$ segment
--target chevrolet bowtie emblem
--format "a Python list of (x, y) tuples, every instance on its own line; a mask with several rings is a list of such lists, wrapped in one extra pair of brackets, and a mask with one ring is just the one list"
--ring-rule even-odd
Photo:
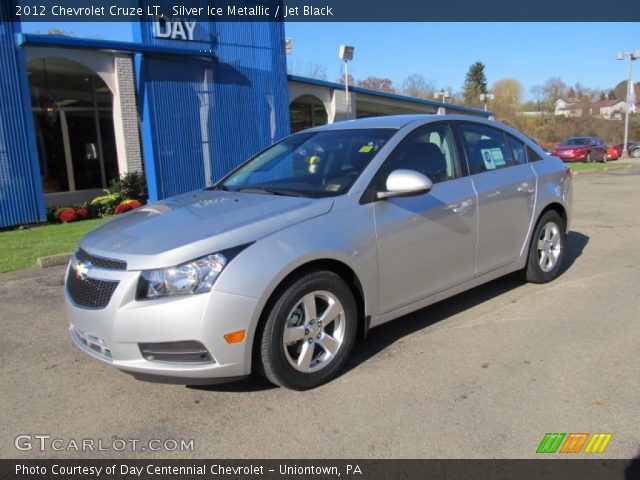
[(85, 280), (92, 266), (91, 262), (78, 262), (75, 267), (75, 273), (77, 278), (83, 280)]

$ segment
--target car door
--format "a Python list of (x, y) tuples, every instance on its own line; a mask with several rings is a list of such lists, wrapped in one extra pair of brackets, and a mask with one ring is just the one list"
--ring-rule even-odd
[(596, 138), (596, 142), (598, 149), (598, 153), (599, 151), (598, 157), (600, 160), (604, 160), (606, 152), (607, 152), (607, 146), (603, 140), (599, 138)]
[(476, 197), (470, 178), (462, 172), (452, 130), (447, 122), (421, 127), (409, 134), (387, 160), (376, 176), (373, 184), (378, 191), (383, 191), (386, 179), (391, 172), (398, 169), (416, 170), (428, 176), (434, 184), (430, 192), (417, 195), (376, 200), (374, 210), (378, 254), (379, 288), (379, 314), (384, 314), (465, 281), (473, 278), (475, 261), (477, 208)]
[(534, 212), (536, 189), (536, 179), (534, 171), (527, 162), (524, 145), (521, 141), (499, 129), (482, 124), (461, 122), (456, 125), (459, 130), (471, 173), (471, 178), (478, 197), (478, 239), (476, 259), (476, 275), (481, 275), (517, 260), (520, 256), (525, 245)]

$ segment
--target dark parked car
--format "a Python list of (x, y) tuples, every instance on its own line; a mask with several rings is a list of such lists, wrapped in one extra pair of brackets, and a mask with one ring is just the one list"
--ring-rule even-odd
[(581, 161), (589, 163), (597, 161), (608, 162), (607, 145), (597, 137), (587, 136), (585, 137), (572, 137), (554, 148), (551, 155), (561, 158), (564, 161)]

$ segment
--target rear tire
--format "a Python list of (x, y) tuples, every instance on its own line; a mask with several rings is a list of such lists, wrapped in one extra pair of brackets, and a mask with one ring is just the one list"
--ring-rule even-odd
[(630, 156), (634, 158), (640, 158), (640, 148), (636, 148), (636, 149), (631, 150), (631, 152)]
[(355, 299), (348, 285), (335, 273), (328, 271), (315, 271), (302, 276), (289, 283), (268, 311), (259, 346), (261, 369), (267, 379), (277, 385), (298, 390), (305, 390), (319, 386), (333, 379), (339, 372), (349, 356), (355, 341), (357, 326), (357, 309)]
[(528, 256), (527, 265), (524, 271), (524, 276), (527, 281), (534, 283), (545, 283), (550, 281), (557, 277), (560, 271), (566, 250), (566, 223), (556, 211), (548, 211), (539, 219), (530, 243)]

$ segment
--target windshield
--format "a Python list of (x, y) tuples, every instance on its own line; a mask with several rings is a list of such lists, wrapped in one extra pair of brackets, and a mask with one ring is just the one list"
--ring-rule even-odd
[(584, 145), (588, 144), (588, 138), (584, 137), (575, 137), (569, 139), (562, 144), (565, 145), (570, 145), (568, 146), (577, 145)]
[(213, 188), (226, 190), (311, 197), (335, 196), (345, 192), (359, 176), (375, 155), (395, 132), (395, 129), (356, 129), (352, 130), (334, 130), (314, 132), (305, 132), (293, 135), (266, 150), (231, 174)]

